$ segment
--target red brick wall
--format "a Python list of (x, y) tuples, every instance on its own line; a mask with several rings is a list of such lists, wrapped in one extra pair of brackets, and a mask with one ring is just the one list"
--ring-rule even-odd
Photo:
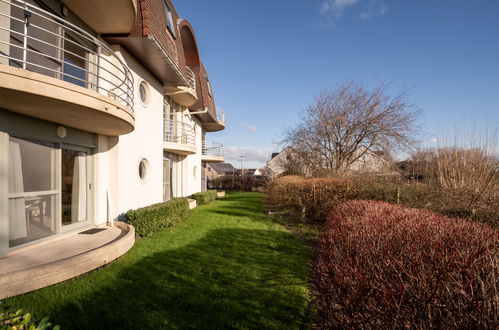
[[(200, 81), (199, 81), (202, 93), (203, 105), (203, 107), (208, 107), (210, 113), (216, 118), (216, 111), (214, 99), (213, 95), (211, 96), (210, 96), (208, 91), (207, 80), (208, 76), (205, 68), (203, 64), (201, 64), (201, 68), (199, 77)], [(213, 89), (212, 92), (213, 94)]]
[[(141, 33), (143, 37), (150, 35), (155, 37), (158, 42), (176, 64), (182, 67), (183, 61), (183, 51), (180, 55), (178, 50), (181, 50), (181, 43), (177, 26), (178, 15), (170, 0), (166, 0), (172, 12), (172, 13), (176, 36), (176, 40), (167, 29), (165, 13), (163, 5), (163, 0), (139, 0), (139, 12), (138, 27), (141, 28)], [(139, 31), (135, 30), (132, 34), (135, 34)], [(182, 58), (181, 63), (179, 63), (179, 58)]]
[[(129, 37), (146, 37), (150, 35), (154, 37), (171, 58), (178, 66), (182, 72), (185, 72), (185, 67), (186, 63), (184, 53), (180, 32), (177, 23), (179, 16), (170, 0), (166, 0), (172, 12), (173, 20), (176, 34), (175, 39), (167, 29), (165, 13), (163, 5), (163, 0), (139, 0), (138, 3), (139, 8), (138, 12), (137, 23)], [(213, 96), (209, 96), (206, 79), (207, 75), (206, 71), (203, 65), (201, 64), (197, 82), (199, 85), (202, 106), (208, 108), (214, 116), (216, 113), (215, 105)], [(184, 21), (181, 26), (187, 26), (192, 32), (192, 28), (188, 22)]]

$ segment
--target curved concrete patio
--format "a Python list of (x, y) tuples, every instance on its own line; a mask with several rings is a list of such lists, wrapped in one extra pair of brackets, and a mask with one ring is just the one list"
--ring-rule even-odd
[(87, 228), (76, 233), (37, 244), (10, 252), (7, 257), (0, 259), (0, 299), (6, 298), (39, 289), (80, 275), (100, 267), (114, 260), (127, 252), (133, 245), (135, 241), (135, 231), (133, 227), (123, 223), (116, 223), (115, 227), (101, 227)]

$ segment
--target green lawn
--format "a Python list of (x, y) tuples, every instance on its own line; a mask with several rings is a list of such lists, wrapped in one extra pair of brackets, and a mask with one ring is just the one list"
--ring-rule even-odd
[(108, 266), (70, 281), (5, 301), (9, 305), (22, 308), (33, 313), (38, 317), (47, 315), (53, 323), (60, 324), (63, 329), (96, 329), (100, 328), (137, 329), (163, 328), (184, 329), (245, 328), (260, 329), (267, 328), (282, 329), (307, 328), (310, 323), (309, 300), (307, 294), (307, 271), (310, 252), (286, 230), (263, 215), (262, 194), (254, 193), (230, 193), (224, 198), (194, 209), (191, 216), (182, 224), (148, 238), (138, 240), (133, 248), (123, 257)]

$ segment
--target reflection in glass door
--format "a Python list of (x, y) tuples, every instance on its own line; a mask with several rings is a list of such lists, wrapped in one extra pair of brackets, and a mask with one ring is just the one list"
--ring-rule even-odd
[(57, 230), (58, 198), (59, 192), (57, 185), (57, 173), (58, 163), (56, 145), (49, 143), (10, 137), (9, 142), (9, 247), (17, 246), (55, 234)]
[(72, 224), (84, 222), (87, 220), (87, 207), (88, 191), (87, 168), (87, 153), (81, 151), (62, 149), (61, 158), (62, 164), (61, 187), (62, 225), (65, 226)]
[(172, 192), (171, 189), (171, 179), (172, 173), (170, 166), (171, 162), (169, 159), (165, 158), (163, 160), (163, 201), (167, 201), (171, 199)]

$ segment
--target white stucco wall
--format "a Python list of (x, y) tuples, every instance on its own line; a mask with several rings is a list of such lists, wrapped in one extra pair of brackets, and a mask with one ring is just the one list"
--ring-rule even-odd
[[(134, 105), (135, 127), (134, 131), (128, 134), (117, 137), (98, 136), (98, 149), (95, 156), (96, 172), (95, 178), (97, 194), (95, 200), (96, 212), (96, 224), (103, 224), (118, 217), (128, 210), (146, 206), (163, 201), (163, 104), (164, 100), (162, 84), (158, 81), (136, 60), (119, 46), (112, 46), (116, 53), (128, 66), (132, 73), (134, 81)], [(181, 196), (188, 196), (201, 191), (202, 175), (201, 157), (202, 153), (202, 130), (201, 123), (197, 117), (190, 115), (187, 108), (179, 107), (176, 120), (195, 126), (197, 152), (192, 155), (178, 157), (180, 161), (174, 173), (178, 176), (176, 191), (181, 191)], [(140, 99), (139, 92), (139, 85), (141, 81), (145, 81), (149, 87), (148, 101), (145, 106)], [(142, 158), (146, 158), (149, 163), (146, 180), (142, 181), (139, 177), (138, 171), (139, 163)]]
[[(163, 85), (158, 81), (130, 55), (121, 48), (117, 48), (117, 53), (125, 62), (132, 72), (134, 83), (134, 104), (135, 128), (133, 132), (119, 137), (116, 154), (111, 155), (109, 165), (117, 179), (110, 187), (114, 194), (115, 204), (113, 218), (128, 210), (145, 206), (162, 201), (162, 190), (163, 176), (162, 172), (163, 156)], [(139, 94), (139, 84), (144, 80), (148, 85), (148, 101), (146, 106), (141, 102)], [(139, 163), (142, 158), (146, 158), (149, 164), (146, 178), (143, 182), (139, 177)]]

